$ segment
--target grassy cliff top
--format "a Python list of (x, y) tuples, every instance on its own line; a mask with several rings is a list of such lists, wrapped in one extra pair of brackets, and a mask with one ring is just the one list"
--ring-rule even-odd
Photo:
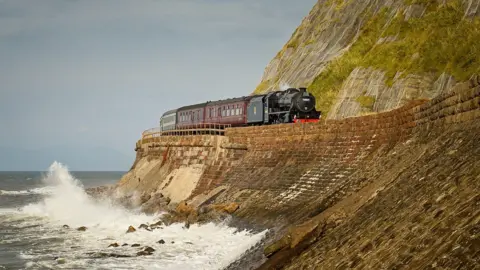
[[(318, 62), (319, 69), (304, 80), (309, 89), (317, 98), (317, 107), (327, 114), (334, 103), (343, 84), (355, 68), (361, 67), (378, 69), (386, 73), (385, 85), (390, 86), (396, 81), (410, 74), (439, 76), (443, 73), (451, 75), (458, 81), (466, 80), (474, 74), (480, 72), (480, 45), (477, 44), (480, 39), (480, 19), (471, 11), (467, 1), (455, 0), (438, 1), (434, 0), (401, 0), (390, 2), (380, 1), (367, 1), (353, 24), (357, 28), (351, 40), (331, 60), (325, 61), (325, 57), (315, 57), (303, 60), (301, 64), (308, 66), (310, 62)], [(315, 54), (318, 46), (330, 46), (322, 33), (330, 31), (328, 27), (338, 26), (344, 15), (352, 13), (353, 8), (359, 8), (358, 2), (350, 0), (331, 0), (327, 1), (319, 1), (310, 14), (297, 29), (288, 42), (272, 62), (276, 61), (277, 65), (275, 74), (263, 79), (254, 93), (260, 93), (271, 90), (286, 80), (293, 73), (292, 69), (302, 69), (299, 65), (291, 64), (302, 56), (295, 52)], [(326, 9), (330, 12), (320, 12)], [(309, 73), (307, 68), (303, 73)]]

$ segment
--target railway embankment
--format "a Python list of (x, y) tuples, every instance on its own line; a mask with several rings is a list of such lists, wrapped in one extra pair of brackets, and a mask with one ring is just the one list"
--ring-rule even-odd
[(420, 269), (440, 267), (472, 269), (478, 266), (480, 235), (480, 87), (475, 79), (457, 85), (430, 100), (417, 100), (397, 109), (382, 113), (339, 120), (328, 120), (313, 124), (291, 124), (227, 129), (224, 136), (199, 135), (191, 136), (163, 136), (141, 140), (136, 144), (137, 158), (132, 168), (117, 185), (117, 190), (129, 194), (137, 193), (140, 203), (152, 201), (157, 193), (168, 200), (163, 206), (172, 209), (178, 205), (186, 215), (198, 215), (204, 205), (235, 205), (229, 212), (240, 219), (256, 225), (270, 228), (274, 231), (261, 248), (251, 252), (230, 267), (245, 269), (252, 266), (268, 269), (280, 268), (299, 269), (317, 268), (326, 269), (344, 268), (387, 269), (406, 267)]

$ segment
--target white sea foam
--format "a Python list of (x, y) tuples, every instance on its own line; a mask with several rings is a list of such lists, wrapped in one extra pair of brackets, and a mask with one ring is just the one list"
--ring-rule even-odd
[[(222, 269), (239, 257), (248, 249), (261, 240), (267, 231), (255, 234), (245, 231), (238, 231), (234, 228), (223, 225), (208, 224), (200, 226), (195, 224), (188, 229), (184, 228), (183, 224), (176, 224), (152, 231), (148, 231), (138, 228), (141, 223), (149, 224), (154, 223), (159, 216), (151, 216), (123, 208), (108, 201), (95, 201), (88, 197), (79, 181), (75, 179), (62, 164), (55, 162), (51, 166), (43, 182), (53, 187), (52, 191), (42, 202), (28, 205), (20, 209), (17, 215), (36, 217), (35, 221), (39, 227), (31, 223), (32, 219), (22, 225), (25, 230), (24, 237), (48, 239), (62, 238), (62, 243), (46, 241), (41, 241), (42, 249), (49, 250), (50, 257), (46, 258), (43, 250), (30, 250), (23, 252), (21, 256), (31, 260), (25, 267), (51, 267), (83, 269), (94, 269), (99, 268), (106, 269)], [(90, 252), (99, 252), (120, 254), (133, 256), (145, 246), (149, 246), (157, 250), (150, 256), (123, 258), (105, 258), (93, 259), (86, 254)], [(58, 265), (58, 261), (52, 260), (52, 256), (65, 258), (65, 264)], [(107, 245), (115, 242), (121, 245), (128, 242), (128, 246), (114, 248)], [(133, 233), (125, 233), (129, 225), (137, 227), (137, 231)], [(88, 228), (84, 233), (74, 229), (80, 226), (84, 226)], [(140, 244), (141, 248), (130, 247), (133, 244)], [(62, 229), (63, 224), (69, 225), (70, 229)], [(160, 239), (165, 240), (165, 244), (158, 243)]]
[(48, 194), (52, 193), (53, 188), (46, 186), (48, 187), (32, 188), (34, 189), (24, 190), (17, 190), (19, 191), (11, 190), (0, 190), (0, 195), (22, 195), (41, 194)]

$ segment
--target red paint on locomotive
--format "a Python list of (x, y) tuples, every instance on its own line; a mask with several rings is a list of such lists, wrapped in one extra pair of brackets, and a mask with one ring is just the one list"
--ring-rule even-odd
[(320, 119), (315, 119), (309, 118), (311, 119), (295, 119), (294, 118), (293, 123), (315, 123), (320, 121)]

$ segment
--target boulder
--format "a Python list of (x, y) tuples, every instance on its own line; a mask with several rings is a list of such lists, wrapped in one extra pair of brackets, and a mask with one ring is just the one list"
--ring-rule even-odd
[(117, 247), (120, 245), (117, 243), (113, 243), (108, 246), (109, 247)]
[(210, 209), (212, 208), (207, 208), (207, 210), (202, 214), (198, 216), (197, 222), (202, 224), (210, 222), (220, 222), (222, 221), (229, 216), (229, 214), (223, 211), (218, 211)]
[(175, 212), (182, 215), (187, 216), (195, 212), (196, 212), (193, 206), (187, 205), (188, 204), (184, 201), (181, 201), (177, 206), (175, 210)]
[(268, 258), (270, 257), (277, 252), (289, 246), (290, 242), (290, 240), (289, 236), (284, 236), (279, 240), (269, 245), (264, 248), (264, 255)]
[(148, 246), (144, 248), (144, 251), (152, 253), (156, 250), (151, 247), (148, 247)]
[(131, 247), (140, 247), (140, 244), (132, 244)]
[(90, 255), (94, 258), (103, 258), (107, 257), (120, 258), (124, 258), (131, 257), (133, 256), (119, 254), (111, 253), (104, 253), (102, 252), (98, 253), (94, 252), (90, 252), (86, 254), (89, 255)]
[(123, 247), (124, 246), (128, 246), (128, 243), (125, 243), (121, 246)]
[(87, 229), (87, 227), (83, 226), (79, 227), (78, 226), (77, 231), (86, 231)]
[(162, 196), (164, 195), (160, 193), (156, 193), (143, 203), (142, 204), (141, 210), (146, 213), (148, 214), (152, 214), (157, 213), (161, 211), (165, 211), (170, 201), (170, 199), (166, 197)]
[(136, 230), (133, 226), (129, 226), (129, 227), (126, 232), (127, 233), (131, 233), (136, 231)]
[(71, 228), (67, 225), (66, 225), (61, 226), (65, 229), (68, 229)]
[(150, 194), (144, 193), (140, 196), (140, 204), (143, 204), (151, 199), (152, 196)]
[(224, 204), (213, 205), (211, 206), (214, 210), (218, 211), (222, 211), (226, 213), (231, 214), (235, 212), (239, 207), (239, 206), (237, 203), (233, 202), (232, 203)]
[(319, 227), (319, 221), (315, 220), (310, 220), (298, 226), (291, 227), (286, 235), (285, 235), (279, 240), (265, 247), (264, 254), (266, 257), (270, 257), (274, 254), (283, 249), (288, 249), (288, 248), (292, 249), (296, 247), (300, 243), (312, 235)]
[(135, 255), (140, 256), (145, 256), (152, 255), (152, 253), (145, 251), (140, 251)]
[(161, 244), (165, 244), (165, 241), (162, 239), (157, 242), (157, 243)]
[(155, 226), (159, 226), (163, 225), (163, 224), (162, 220), (159, 221), (151, 225), (150, 226), (150, 227)]
[(312, 232), (318, 228), (319, 224), (319, 223), (313, 220), (311, 222), (307, 222), (301, 225), (295, 227), (290, 230), (291, 241), (290, 244), (290, 248), (294, 248), (302, 241)]
[(148, 231), (152, 231), (149, 226), (145, 224), (141, 224), (139, 227), (139, 229), (144, 229)]

